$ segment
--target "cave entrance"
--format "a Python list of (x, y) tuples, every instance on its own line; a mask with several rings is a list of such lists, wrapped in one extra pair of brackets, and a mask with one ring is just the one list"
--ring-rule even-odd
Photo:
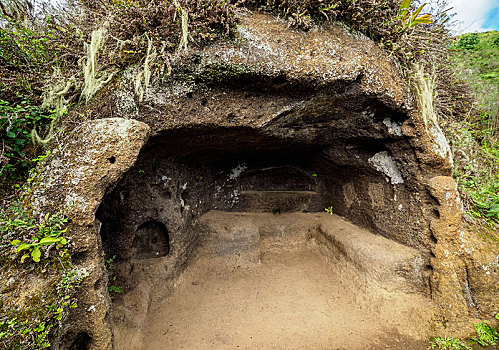
[[(291, 348), (310, 342), (316, 348), (331, 344), (331, 337), (338, 339), (334, 343), (352, 349), (365, 349), (370, 338), (383, 335), (393, 325), (393, 312), (421, 309), (426, 291), (425, 258), (418, 249), (424, 237), (407, 233), (422, 226), (416, 222), (421, 213), (418, 204), (410, 201), (410, 194), (398, 169), (382, 172), (380, 166), (392, 167), (395, 162), (386, 141), (366, 138), (331, 143), (313, 142), (290, 142), (248, 129), (228, 129), (173, 131), (156, 136), (144, 147), (137, 162), (113, 188), (109, 190), (96, 213), (106, 259), (117, 257), (111, 279), (124, 293), (114, 294), (112, 312), (115, 348), (151, 349), (178, 348), (182, 344), (191, 349), (222, 348), (224, 344), (273, 349), (287, 345)], [(346, 327), (355, 327), (365, 341), (346, 336)], [(421, 319), (415, 316), (404, 327), (417, 332)], [(407, 220), (415, 222), (413, 226), (407, 226)], [(366, 309), (375, 315), (366, 317)]]

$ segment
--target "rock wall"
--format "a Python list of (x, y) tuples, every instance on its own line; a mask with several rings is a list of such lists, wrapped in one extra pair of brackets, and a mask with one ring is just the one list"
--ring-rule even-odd
[[(372, 232), (417, 250), (423, 265), (420, 272), (424, 287), (418, 292), (440, 307), (440, 320), (435, 329), (449, 325), (457, 334), (466, 330), (471, 316), (488, 315), (497, 310), (497, 268), (493, 251), (480, 261), (468, 249), (483, 250), (476, 238), (464, 232), (461, 226), (461, 208), (455, 184), (451, 177), (452, 160), (444, 137), (437, 127), (427, 127), (393, 61), (371, 41), (336, 24), (332, 24), (304, 33), (290, 28), (281, 20), (263, 14), (241, 13), (241, 24), (237, 40), (218, 42), (202, 50), (193, 50), (181, 55), (173, 62), (171, 75), (158, 79), (146, 90), (144, 102), (139, 103), (133, 92), (136, 68), (126, 72), (112, 89), (105, 91), (86, 107), (97, 120), (89, 122), (73, 133), (58, 151), (44, 173), (44, 181), (37, 190), (36, 206), (43, 212), (70, 205), (72, 215), (69, 233), (74, 244), (74, 262), (93, 271), (85, 282), (79, 305), (61, 342), (61, 348), (70, 348), (86, 333), (85, 345), (92, 349), (110, 349), (112, 329), (138, 328), (155, 293), (153, 280), (168, 280), (171, 288), (203, 240), (198, 218), (212, 209), (237, 212), (319, 212), (330, 206), (335, 213)], [(116, 276), (122, 285), (132, 291), (113, 302), (113, 320), (109, 319), (110, 305), (103, 259), (117, 256)], [(482, 261), (493, 261), (484, 276)], [(136, 305), (126, 304), (132, 293)], [(143, 311), (129, 313), (132, 308)]]

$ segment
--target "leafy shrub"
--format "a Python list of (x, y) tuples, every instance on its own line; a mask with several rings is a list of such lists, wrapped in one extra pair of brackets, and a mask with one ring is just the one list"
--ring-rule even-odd
[[(64, 227), (68, 220), (61, 213), (53, 214), (48, 213), (42, 217), (35, 216), (29, 205), (29, 198), (26, 201), (21, 198), (6, 205), (0, 214), (0, 251), (4, 257), (9, 255), (12, 250), (12, 246), (16, 246), (15, 253), (27, 251), (31, 254), (26, 254), (21, 257), (21, 262), (24, 262), (26, 258), (31, 257), (33, 261), (39, 262), (43, 254), (43, 258), (50, 258), (51, 248), (55, 246), (58, 250), (67, 244), (67, 240), (62, 235), (66, 230)], [(57, 254), (62, 257), (68, 254), (66, 250), (62, 250)]]
[(463, 35), (460, 39), (457, 45), (457, 49), (471, 50), (475, 49), (480, 42), (480, 40), (477, 34), (475, 33), (471, 33), (469, 34)]
[[(51, 340), (57, 335), (59, 323), (68, 313), (69, 309), (76, 307), (74, 295), (75, 290), (88, 273), (84, 268), (80, 269), (72, 265), (67, 245), (68, 241), (64, 236), (67, 220), (63, 213), (47, 214), (40, 217), (33, 212), (28, 185), (20, 188), (20, 194), (9, 202), (4, 202), (0, 211), (0, 260), (2, 264), (0, 278), (3, 279), (0, 322), (0, 343), (3, 349), (29, 350), (47, 348), (51, 346)], [(29, 288), (33, 287), (28, 297), (20, 298), (17, 290), (21, 288)], [(43, 283), (44, 289), (30, 284), (35, 279)], [(19, 259), (19, 254), (23, 252), (29, 253)], [(24, 306), (18, 307), (21, 299)], [(12, 280), (13, 284), (9, 286), (8, 280)], [(28, 180), (33, 184), (35, 180)]]
[[(465, 119), (456, 118), (445, 121), (444, 129), (454, 154), (454, 176), (457, 181), (467, 214), (467, 219), (473, 224), (482, 224), (486, 228), (490, 225), (495, 226), (499, 224), (499, 156), (499, 102), (497, 98), (497, 88), (499, 81), (499, 53), (494, 43), (495, 39), (499, 38), (499, 32), (492, 31), (483, 33), (462, 36), (454, 47), (452, 60), (454, 68), (469, 85), (477, 97), (475, 105), (468, 108), (469, 112)], [(462, 40), (466, 42), (471, 40), (475, 42), (473, 50), (458, 47)], [(478, 40), (468, 39), (476, 36)]]
[[(26, 254), (21, 257), (21, 263), (30, 256), (34, 262), (39, 262), (41, 257), (41, 251), (42, 247), (47, 247), (47, 249), (55, 245), (56, 249), (60, 249), (67, 244), (66, 238), (60, 236), (67, 230), (62, 228), (67, 221), (67, 219), (58, 215), (51, 215), (47, 213), (41, 222), (34, 225), (30, 217), (26, 220), (18, 219), (7, 222), (12, 225), (4, 227), (5, 230), (10, 230), (14, 231), (17, 228), (21, 227), (25, 230), (31, 230), (35, 231), (34, 233), (27, 242), (23, 242), (17, 238), (10, 243), (16, 247), (17, 252), (28, 250), (31, 254)], [(49, 251), (48, 249), (45, 254), (48, 255)]]
[(22, 172), (26, 172), (33, 163), (32, 159), (36, 156), (36, 148), (31, 142), (31, 131), (36, 128), (41, 128), (51, 122), (55, 117), (55, 113), (45, 113), (38, 107), (31, 104), (29, 100), (23, 100), (19, 104), (13, 105), (6, 101), (0, 99), (0, 176), (4, 175), (19, 176)]

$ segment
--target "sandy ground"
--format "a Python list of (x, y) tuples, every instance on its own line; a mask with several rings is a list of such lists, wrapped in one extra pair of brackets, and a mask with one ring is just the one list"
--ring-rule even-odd
[(142, 350), (171, 349), (324, 349), (360, 350), (395, 349), (413, 350), (426, 349), (429, 343), (414, 341), (397, 333), (382, 315), (387, 313), (374, 311), (364, 304), (358, 302), (359, 298), (351, 287), (347, 288), (334, 272), (334, 266), (316, 250), (304, 249), (300, 251), (287, 252), (283, 250), (263, 255), (260, 263), (240, 267), (234, 266), (221, 259), (199, 259), (187, 268), (178, 282), (174, 294), (150, 306), (143, 332)]

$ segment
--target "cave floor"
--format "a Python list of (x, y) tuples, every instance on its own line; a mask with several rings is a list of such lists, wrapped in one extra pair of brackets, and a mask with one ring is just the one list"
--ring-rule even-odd
[(396, 318), (410, 318), (410, 314), (391, 313), (390, 305), (398, 304), (389, 302), (375, 303), (355, 288), (348, 275), (335, 274), (336, 266), (317, 250), (309, 247), (291, 251), (280, 250), (265, 252), (257, 263), (240, 266), (221, 258), (201, 258), (192, 263), (177, 282), (173, 294), (150, 306), (142, 334), (142, 349), (336, 349), (403, 349), (408, 350), (427, 349), (428, 341), (416, 341), (398, 332), (405, 327), (404, 321)]

